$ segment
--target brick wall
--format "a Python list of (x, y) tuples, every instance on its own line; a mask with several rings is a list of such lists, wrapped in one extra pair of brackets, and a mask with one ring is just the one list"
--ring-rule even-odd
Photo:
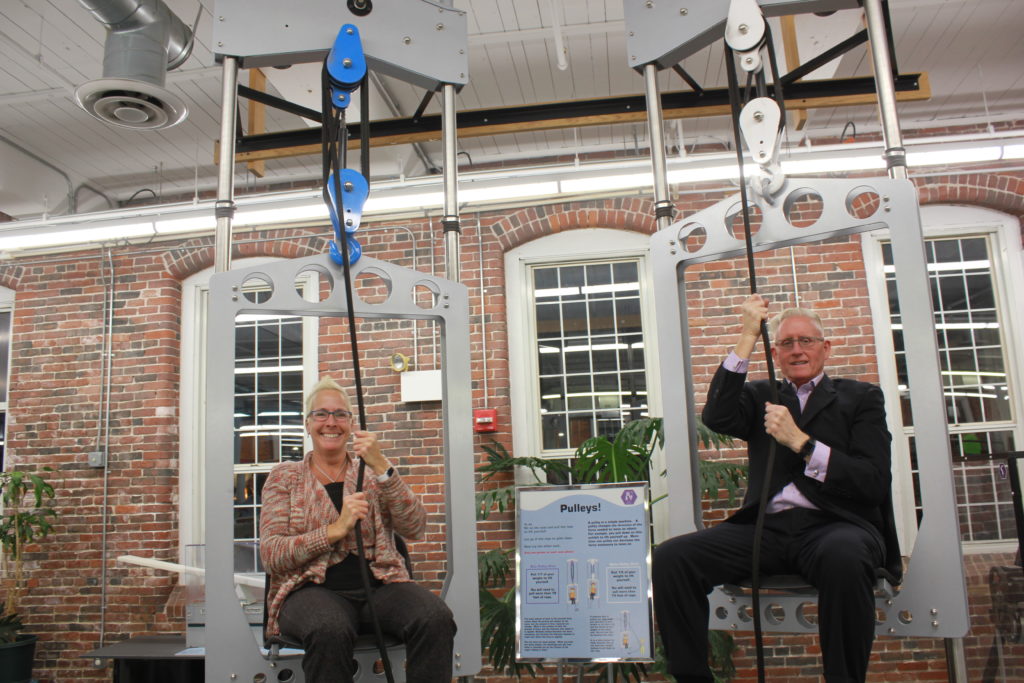
[[(12, 331), (7, 462), (21, 467), (54, 467), (61, 516), (54, 535), (28, 553), (32, 590), (27, 601), (29, 630), (41, 634), (36, 674), (42, 681), (109, 681), (109, 670), (92, 670), (82, 655), (99, 644), (102, 569), (106, 560), (106, 642), (118, 641), (136, 633), (181, 631), (181, 597), (171, 575), (115, 563), (117, 555), (133, 554), (175, 561), (178, 553), (179, 468), (179, 394), (182, 280), (213, 263), (210, 237), (154, 245), (116, 247), (108, 256), (96, 251), (19, 259), (0, 265), (0, 283), (17, 291)], [(497, 408), (499, 431), (492, 436), (511, 450), (508, 342), (503, 254), (514, 247), (547, 234), (587, 227), (609, 227), (648, 233), (654, 230), (652, 201), (639, 196), (549, 205), (463, 216), (462, 280), (469, 287), (474, 406)], [(411, 547), (418, 577), (435, 590), (444, 576), (443, 473), (440, 467), (441, 415), (436, 404), (403, 404), (398, 401), (399, 378), (387, 365), (392, 352), (411, 354), (418, 369), (435, 367), (432, 325), (405, 321), (363, 321), (358, 334), (370, 429), (377, 430), (414, 488), (422, 495), (430, 516), (428, 539)], [(836, 343), (831, 372), (877, 381), (869, 307), (859, 237), (794, 247), (801, 301), (819, 309)], [(729, 344), (736, 302), (745, 290), (745, 262), (737, 260), (693, 267), (685, 274), (694, 338), (694, 385), (703, 388)], [(365, 225), (360, 236), (367, 255), (442, 275), (444, 258), (440, 229), (428, 219)], [(917, 180), (923, 202), (979, 204), (1020, 217), (1024, 212), (1024, 174), (1009, 173), (931, 176)], [(885, 639), (876, 644), (870, 681), (945, 680), (942, 643), (925, 639)], [(986, 666), (993, 638), (988, 572), (993, 563), (1010, 564), (1007, 556), (970, 555), (967, 560), (975, 627), (967, 643), (972, 675)], [(324, 229), (292, 229), (238, 235), (234, 255), (292, 258), (325, 251)], [(792, 681), (817, 681), (818, 652), (814, 637), (769, 637), (769, 666)], [(341, 319), (322, 322), (320, 370), (351, 382), (347, 323)], [(792, 296), (791, 256), (788, 249), (759, 256), (760, 290), (775, 301)], [(512, 547), (512, 515), (503, 513), (478, 524), (480, 548)], [(101, 395), (104, 302), (112, 276), (114, 296), (110, 392)], [(676, 188), (678, 216), (703, 209), (732, 191), (722, 189)], [(109, 405), (109, 465), (106, 470), (87, 467), (86, 453), (101, 449), (106, 399)], [(750, 638), (739, 637), (739, 680), (753, 680)], [(1020, 645), (1005, 649), (1009, 667), (1024, 667)], [(721, 501), (709, 506), (709, 519), (721, 519), (727, 506)], [(105, 497), (107, 514), (105, 559), (101, 553)], [(473, 436), (480, 459), (489, 436)], [(798, 208), (807, 220), (817, 208), (810, 202)], [(379, 283), (359, 282), (359, 291), (366, 294)], [(714, 457), (743, 457), (741, 448)]]

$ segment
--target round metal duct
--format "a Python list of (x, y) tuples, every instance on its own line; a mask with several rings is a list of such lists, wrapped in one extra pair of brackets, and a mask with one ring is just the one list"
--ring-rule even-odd
[(187, 108), (182, 100), (164, 88), (143, 81), (113, 78), (102, 78), (83, 84), (75, 92), (77, 104), (94, 117), (111, 125), (141, 130), (160, 129), (172, 126), (182, 121), (187, 115)]
[(76, 90), (76, 102), (95, 118), (112, 125), (140, 130), (162, 129), (180, 123), (187, 115), (187, 108), (182, 100), (164, 87), (166, 71), (183, 63), (190, 54), (193, 43), (192, 31), (160, 0), (79, 0), (107, 29), (102, 78), (85, 83)]

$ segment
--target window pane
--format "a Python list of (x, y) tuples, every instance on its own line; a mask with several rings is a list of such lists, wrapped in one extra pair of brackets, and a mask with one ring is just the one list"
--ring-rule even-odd
[(614, 436), (625, 421), (647, 416), (645, 363), (637, 263), (632, 261), (602, 261), (583, 264), (535, 267), (532, 274), (535, 328), (537, 332), (536, 350), (538, 362), (542, 441), (544, 450), (573, 448), (592, 436), (602, 434)]
[[(984, 237), (931, 239), (926, 242), (943, 387), (949, 423), (956, 497), (962, 534), (965, 541), (1010, 539), (1016, 537), (1006, 465), (983, 456), (1014, 449), (1012, 432), (1005, 429), (1005, 423), (1014, 420), (1009, 394), (1002, 331), (1002, 313), (998, 310), (988, 239)], [(895, 277), (890, 246), (886, 244), (883, 249), (900, 395), (904, 425), (911, 427), (906, 356), (902, 333), (902, 323), (895, 295)], [(911, 457), (916, 504), (921, 515), (916, 445), (911, 435)], [(999, 430), (992, 423), (1004, 423)]]
[(244, 553), (255, 557), (260, 505), (260, 490), (270, 469), (281, 461), (300, 460), (303, 456), (304, 421), (303, 400), (303, 320), (300, 316), (248, 315), (239, 317), (235, 326), (235, 485), (235, 504), (234, 519), (236, 543), (253, 544)]

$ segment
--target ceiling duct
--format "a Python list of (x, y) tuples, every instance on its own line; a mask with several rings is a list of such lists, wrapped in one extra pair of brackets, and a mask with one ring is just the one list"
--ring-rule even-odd
[(179, 66), (189, 57), (193, 43), (192, 31), (160, 0), (79, 0), (108, 30), (104, 51), (103, 77), (83, 84), (76, 91), (76, 102), (91, 115), (109, 124), (134, 129), (159, 129), (172, 126), (182, 121), (188, 113), (183, 101), (164, 87), (166, 72)]

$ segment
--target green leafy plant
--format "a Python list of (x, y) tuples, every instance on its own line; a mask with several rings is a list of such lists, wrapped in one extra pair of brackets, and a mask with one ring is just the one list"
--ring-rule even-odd
[(45, 538), (53, 529), (51, 522), (57, 516), (52, 504), (55, 489), (41, 476), (33, 473), (11, 470), (0, 473), (0, 503), (2, 507), (0, 518), (0, 574), (2, 578), (0, 598), (0, 642), (14, 642), (18, 633), (23, 627), (20, 615), (20, 602), (27, 588), (27, 582), (24, 573), (24, 552), (27, 545)]
[[(478, 555), (478, 568), (480, 580), (481, 628), (481, 641), (488, 654), (489, 661), (496, 671), (520, 678), (524, 673), (533, 676), (544, 667), (515, 661), (515, 589), (507, 584), (512, 571), (510, 561), (515, 550), (492, 549)], [(531, 473), (535, 485), (547, 484), (547, 476), (564, 477), (569, 469), (564, 461), (532, 457), (517, 458), (510, 455), (502, 444), (493, 442), (484, 448), (488, 455), (488, 462), (478, 467), (477, 471), (482, 473), (481, 483), (490, 481), (501, 474), (513, 474), (517, 468), (524, 468)], [(486, 519), (494, 508), (503, 513), (514, 505), (516, 484), (477, 491), (476, 498), (478, 519)]]

